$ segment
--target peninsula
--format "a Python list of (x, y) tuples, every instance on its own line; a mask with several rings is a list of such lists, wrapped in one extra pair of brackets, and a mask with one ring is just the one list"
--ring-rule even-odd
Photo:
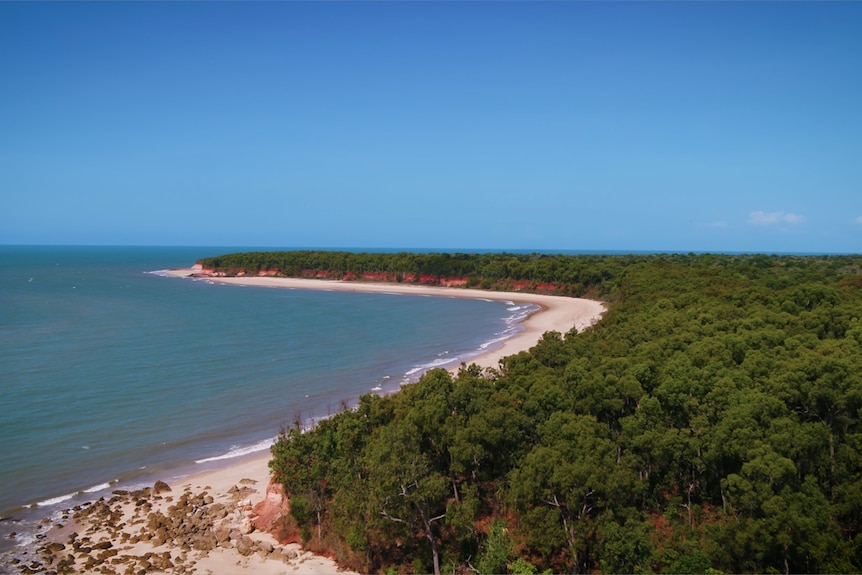
[[(42, 550), (56, 566), (71, 554), (79, 571), (90, 560), (120, 573), (130, 565), (174, 564), (173, 572), (302, 569), (300, 549), (283, 550), (288, 541), (357, 572), (511, 573), (566, 572), (859, 572), (862, 565), (861, 449), (862, 393), (862, 257), (679, 254), (637, 256), (449, 255), (344, 255), (313, 252), (227, 257), (225, 269), (204, 260), (196, 273), (210, 273), (208, 280), (301, 288), (396, 291), (440, 288), (460, 278), (467, 282), (433, 294), (490, 297), (506, 284), (513, 288), (500, 296), (518, 302), (553, 293), (601, 298), (576, 309), (532, 299), (543, 308), (529, 322), (559, 312), (560, 323), (524, 329), (526, 350), (497, 359), (496, 370), (467, 365), (453, 372), (432, 370), (394, 395), (363, 395), (356, 407), (320, 421), (314, 429), (283, 429), (268, 458), (245, 462), (254, 467), (217, 486), (216, 478), (190, 478), (166, 492), (161, 485), (113, 502), (99, 502), (93, 514), (72, 518), (79, 526), (91, 517), (104, 528)], [(178, 550), (165, 547), (166, 534), (197, 512), (197, 529), (214, 521), (213, 538), (184, 539)], [(392, 283), (359, 282), (363, 274), (382, 274)]]

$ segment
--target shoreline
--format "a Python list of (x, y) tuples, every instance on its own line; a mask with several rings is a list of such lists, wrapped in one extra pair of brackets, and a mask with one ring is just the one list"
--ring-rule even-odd
[[(280, 514), (287, 512), (286, 502), (271, 484), (269, 470), (270, 450), (264, 450), (225, 461), (220, 465), (169, 481), (170, 492), (162, 493), (150, 488), (133, 492), (117, 491), (93, 503), (75, 507), (63, 514), (63, 521), (43, 531), (38, 549), (15, 565), (22, 572), (37, 572), (35, 561), (44, 569), (64, 560), (72, 572), (91, 572), (97, 567), (118, 573), (131, 568), (148, 572), (227, 574), (241, 572), (269, 574), (316, 574), (341, 572), (334, 560), (304, 551), (298, 543), (281, 544), (266, 530)], [(501, 358), (531, 349), (547, 331), (569, 332), (573, 327), (580, 331), (596, 323), (606, 309), (601, 302), (562, 296), (405, 284), (349, 282), (333, 280), (267, 277), (220, 277), (198, 276), (191, 268), (160, 271), (169, 276), (195, 279), (228, 285), (391, 294), (479, 299), (531, 304), (539, 308), (520, 321), (521, 331), (466, 361), (484, 368), (497, 368)], [(173, 545), (172, 538), (183, 537), (186, 532), (207, 531), (196, 523), (168, 536), (153, 538), (160, 526), (153, 516), (173, 518), (173, 523), (201, 509), (217, 511), (218, 521), (205, 526), (212, 534), (210, 539), (185, 540), (181, 545)], [(460, 366), (452, 366), (449, 371), (455, 374)]]
[(536, 345), (546, 331), (558, 331), (564, 335), (574, 327), (579, 331), (597, 323), (605, 311), (604, 304), (597, 301), (571, 297), (517, 292), (499, 292), (468, 288), (429, 286), (422, 285), (278, 277), (267, 276), (225, 277), (204, 276), (191, 269), (163, 270), (166, 275), (237, 286), (339, 291), (363, 293), (384, 293), (404, 295), (480, 299), (534, 304), (541, 308), (520, 322), (522, 331), (503, 341), (501, 346), (490, 349), (470, 359), (468, 363), (474, 363), (484, 368), (496, 368), (500, 359), (529, 349)]

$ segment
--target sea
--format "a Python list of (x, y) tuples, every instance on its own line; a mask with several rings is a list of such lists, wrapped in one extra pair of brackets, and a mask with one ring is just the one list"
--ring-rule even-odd
[(356, 404), (363, 393), (390, 394), (431, 368), (458, 366), (519, 332), (522, 319), (537, 308), (529, 304), (460, 298), (231, 286), (167, 275), (164, 270), (189, 267), (200, 258), (251, 249), (218, 247), (162, 247), (0, 246), (0, 552), (34, 543), (40, 521), (54, 521), (63, 509), (104, 496), (117, 489), (133, 489), (235, 462), (240, 458), (268, 450), (280, 431), (297, 423), (306, 426)]

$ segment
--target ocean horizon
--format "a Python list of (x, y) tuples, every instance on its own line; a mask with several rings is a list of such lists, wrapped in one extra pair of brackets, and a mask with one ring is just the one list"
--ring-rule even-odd
[(4, 383), (0, 392), (0, 458), (4, 488), (0, 495), (0, 535), (6, 548), (12, 531), (20, 535), (51, 514), (118, 489), (129, 489), (227, 464), (236, 458), (267, 451), (280, 429), (301, 421), (304, 426), (351, 406), (365, 393), (391, 394), (432, 367), (454, 367), (520, 331), (519, 322), (535, 308), (529, 305), (477, 299), (230, 286), (167, 275), (163, 270), (189, 267), (199, 258), (252, 248), (52, 246), (0, 246), (0, 259), (5, 276), (0, 288), (0, 369)]

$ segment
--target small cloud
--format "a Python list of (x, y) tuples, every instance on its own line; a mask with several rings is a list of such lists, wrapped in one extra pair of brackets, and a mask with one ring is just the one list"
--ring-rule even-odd
[(703, 224), (701, 225), (706, 228), (719, 229), (724, 229), (728, 227), (728, 222), (721, 220), (720, 221), (716, 221)]
[(861, 216), (854, 218), (854, 222), (859, 225), (862, 225), (862, 216)]
[(754, 211), (749, 214), (748, 223), (756, 225), (792, 224), (804, 223), (806, 217), (799, 215), (780, 211), (774, 212)]

